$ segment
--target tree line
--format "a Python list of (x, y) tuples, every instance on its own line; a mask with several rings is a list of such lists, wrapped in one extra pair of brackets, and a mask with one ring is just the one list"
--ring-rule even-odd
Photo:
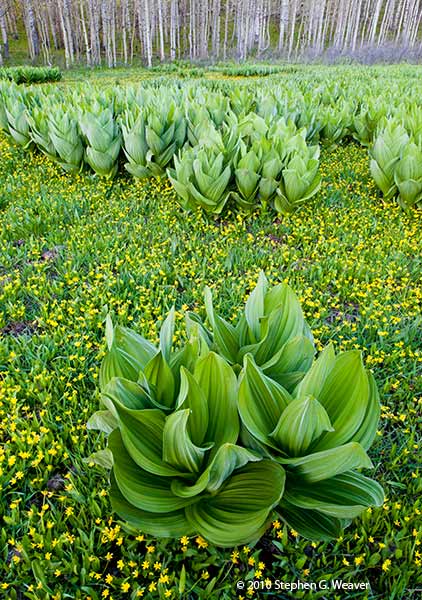
[(64, 51), (66, 67), (83, 62), (91, 66), (105, 64), (112, 67), (120, 63), (129, 64), (139, 56), (149, 67), (156, 60), (162, 61), (186, 58), (192, 60), (244, 60), (251, 56), (259, 58), (276, 56), (290, 60), (312, 56), (320, 56), (325, 52), (352, 53), (363, 48), (381, 48), (387, 45), (409, 49), (421, 48), (420, 34), (422, 13), (422, 0), (0, 0), (0, 63), (10, 55), (10, 40), (26, 36), (28, 55), (32, 61), (40, 60), (50, 65), (56, 51)]

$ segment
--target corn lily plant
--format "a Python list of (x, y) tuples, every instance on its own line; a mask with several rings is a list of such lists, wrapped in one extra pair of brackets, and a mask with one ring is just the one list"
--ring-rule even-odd
[(242, 421), (253, 441), (246, 436), (246, 444), (255, 449), (261, 446), (262, 456), (271, 456), (286, 469), (285, 493), (277, 509), (284, 522), (309, 539), (329, 539), (339, 536), (342, 529), (369, 506), (381, 506), (385, 496), (380, 485), (359, 472), (373, 466), (366, 452), (375, 436), (380, 410), (377, 388), (372, 375), (365, 371), (359, 352), (353, 351), (335, 355), (332, 346), (327, 346), (291, 394), (282, 386), (264, 373), (250, 354), (245, 356), (239, 391), (239, 409)]
[(395, 197), (397, 193), (397, 187), (394, 175), (396, 166), (400, 159), (402, 150), (409, 141), (409, 137), (402, 125), (391, 118), (386, 124), (384, 129), (378, 135), (370, 151), (370, 170), (375, 182), (382, 192), (385, 200), (389, 200)]
[[(280, 500), (284, 489), (285, 473), (281, 465), (237, 444), (240, 427), (237, 405), (237, 381), (234, 372), (223, 358), (207, 350), (192, 361), (186, 361), (186, 356), (192, 357), (192, 348), (183, 348), (171, 358), (172, 316), (163, 325), (159, 352), (150, 343), (128, 330), (108, 326), (109, 350), (101, 369), (102, 402), (107, 406), (108, 414), (95, 414), (88, 425), (108, 432), (108, 450), (112, 458), (111, 485), (111, 503), (118, 515), (134, 526), (154, 536), (177, 537), (194, 534), (201, 535), (218, 546), (229, 546), (248, 543), (258, 539), (268, 526), (273, 508)], [(109, 377), (115, 373), (122, 373), (125, 377)]]
[(190, 209), (200, 206), (208, 213), (217, 214), (221, 213), (230, 195), (229, 187), (232, 174), (230, 165), (225, 165), (225, 155), (216, 145), (198, 146), (184, 150), (179, 156), (174, 158), (174, 169), (169, 169), (167, 174), (179, 197), (181, 205), (186, 209)]
[(387, 115), (387, 107), (379, 97), (376, 101), (369, 102), (364, 106), (362, 106), (357, 114), (353, 117), (351, 129), (353, 137), (361, 144), (366, 147), (370, 147), (372, 145), (380, 125), (385, 119)]
[(398, 200), (400, 205), (405, 209), (422, 205), (422, 150), (415, 143), (409, 143), (404, 147), (400, 161), (396, 165), (394, 173), (394, 180), (398, 190), (399, 195)]
[(135, 112), (132, 106), (124, 112), (122, 116), (123, 148), (128, 161), (125, 165), (126, 170), (134, 176), (139, 178), (152, 177), (160, 177), (164, 175), (174, 156), (185, 143), (187, 132), (186, 120), (180, 108), (169, 97), (169, 103), (160, 109), (154, 104), (145, 109), (140, 107)]
[(63, 105), (59, 105), (54, 112), (52, 111), (48, 117), (49, 131), (49, 136), (52, 144), (57, 155), (57, 160), (64, 170), (68, 172), (76, 172), (81, 170), (83, 165), (84, 149), (76, 115), (74, 111), (70, 109), (66, 109)]
[(205, 288), (205, 302), (208, 319), (211, 329), (207, 334), (212, 341), (210, 347), (221, 354), (239, 372), (245, 356), (250, 354), (266, 375), (272, 378), (290, 390), (300, 381), (310, 367), (315, 353), (312, 334), (304, 318), (300, 304), (295, 294), (287, 284), (280, 284), (270, 288), (264, 273), (261, 272), (256, 286), (246, 302), (245, 309), (235, 326), (218, 315), (214, 308), (211, 289)]
[(283, 163), (283, 155), (279, 150), (280, 144), (274, 145), (266, 137), (260, 140), (256, 140), (248, 152), (246, 145), (242, 141), (240, 152), (235, 160), (235, 169), (234, 171), (237, 191), (232, 192), (232, 196), (238, 206), (247, 212), (252, 211), (258, 203), (267, 205), (274, 196), (276, 190), (280, 182)]
[(277, 189), (277, 195), (274, 201), (274, 206), (278, 213), (289, 214), (295, 211), (299, 206), (312, 197), (319, 191), (321, 184), (321, 178), (318, 172), (319, 166), (319, 146), (302, 148), (300, 151), (295, 151), (282, 173), (282, 180), (280, 185)]
[(34, 107), (31, 113), (27, 117), (30, 127), (30, 134), (33, 141), (41, 151), (44, 154), (51, 160), (56, 161), (57, 159), (57, 153), (51, 140), (48, 116), (46, 111), (38, 107)]
[(112, 109), (104, 107), (97, 103), (88, 110), (83, 113), (79, 121), (79, 125), (86, 142), (85, 159), (95, 173), (101, 176), (112, 178), (116, 175), (118, 167), (118, 157), (120, 152), (121, 142), (121, 134)]
[(12, 138), (14, 142), (25, 149), (32, 148), (33, 144), (30, 133), (30, 128), (27, 116), (27, 106), (24, 100), (24, 97), (18, 91), (16, 95), (12, 95), (5, 100), (4, 111), (7, 121), (6, 133)]
[[(161, 326), (159, 347), (155, 346), (131, 330), (106, 322), (107, 353), (101, 365), (100, 386), (104, 409), (93, 414), (87, 428), (99, 429), (108, 435), (108, 448), (89, 458), (110, 468), (111, 502), (116, 513), (133, 526), (154, 536), (175, 537), (198, 534), (220, 547), (256, 542), (277, 512), (287, 524), (310, 539), (330, 539), (339, 535), (342, 528), (369, 506), (379, 506), (384, 500), (382, 488), (359, 471), (373, 466), (367, 454), (376, 431), (380, 409), (377, 389), (373, 376), (364, 369), (359, 351), (336, 355), (329, 345), (314, 362), (311, 337), (294, 293), (285, 285), (269, 288), (262, 272), (257, 287), (251, 295), (237, 327), (232, 329), (213, 311), (208, 292), (207, 309), (215, 330), (211, 335), (197, 317), (187, 315), (188, 341), (179, 349), (173, 350), (174, 308)], [(239, 360), (244, 364), (238, 380), (236, 374)]]

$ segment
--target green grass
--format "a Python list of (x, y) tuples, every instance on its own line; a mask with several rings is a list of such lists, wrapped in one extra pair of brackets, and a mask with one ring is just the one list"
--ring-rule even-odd
[[(54, 599), (195, 598), (238, 599), (251, 596), (236, 591), (236, 581), (274, 579), (312, 581), (338, 579), (354, 582), (370, 582), (372, 592), (348, 592), (348, 598), (416, 599), (421, 565), (422, 484), (420, 476), (422, 383), (421, 320), (421, 214), (407, 217), (395, 205), (382, 202), (370, 178), (366, 151), (353, 144), (323, 152), (321, 170), (324, 181), (321, 192), (291, 218), (276, 219), (273, 213), (258, 212), (246, 219), (228, 213), (225, 221), (182, 212), (167, 181), (141, 183), (122, 175), (108, 183), (88, 174), (67, 176), (41, 156), (27, 154), (0, 140), (0, 409), (1, 513), (0, 596), (7, 598)], [(339, 349), (360, 348), (379, 385), (383, 407), (379, 435), (370, 453), (376, 469), (370, 474), (386, 488), (386, 505), (354, 521), (342, 538), (332, 543), (312, 544), (276, 523), (256, 547), (230, 552), (205, 546), (202, 539), (159, 541), (141, 535), (119, 522), (110, 510), (106, 471), (85, 461), (91, 452), (104, 446), (102, 437), (85, 429), (85, 421), (98, 406), (97, 371), (104, 352), (104, 318), (109, 309), (120, 323), (131, 326), (155, 342), (158, 336), (156, 324), (175, 301), (179, 319), (186, 308), (204, 311), (202, 292), (206, 283), (215, 289), (216, 309), (233, 319), (255, 283), (261, 267), (273, 283), (285, 279), (298, 293), (320, 349), (330, 340)], [(323, 598), (327, 591), (310, 592), (277, 593), (280, 598)], [(272, 598), (271, 592), (254, 592), (253, 597)], [(344, 598), (344, 592), (332, 593), (329, 598)]]

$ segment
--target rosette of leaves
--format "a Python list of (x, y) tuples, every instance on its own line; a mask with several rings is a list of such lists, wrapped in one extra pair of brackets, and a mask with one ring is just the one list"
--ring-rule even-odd
[(313, 144), (318, 143), (320, 137), (320, 133), (324, 126), (324, 120), (322, 116), (322, 109), (318, 105), (318, 101), (310, 96), (307, 102), (298, 110), (295, 118), (295, 122), (298, 128), (306, 130), (306, 141)]
[(397, 163), (394, 172), (394, 180), (399, 193), (398, 201), (402, 208), (407, 209), (413, 207), (422, 205), (422, 151), (415, 143), (409, 143), (403, 148), (400, 161)]
[[(205, 288), (205, 302), (208, 320), (211, 327), (210, 332), (201, 324), (204, 339), (211, 339), (211, 348), (220, 354), (239, 372), (245, 356), (249, 354), (262, 369), (264, 374), (282, 385), (288, 390), (292, 390), (310, 368), (315, 352), (312, 335), (306, 322), (299, 302), (295, 294), (287, 284), (279, 284), (270, 288), (264, 273), (261, 271), (257, 284), (246, 302), (245, 309), (235, 326), (222, 318), (214, 309), (211, 290)], [(190, 315), (198, 323), (198, 317)]]
[(393, 119), (387, 121), (383, 130), (380, 131), (370, 151), (370, 170), (373, 178), (376, 184), (382, 192), (385, 200), (389, 200), (396, 196), (397, 192), (397, 187), (394, 175), (397, 163), (399, 162), (403, 148), (408, 144), (409, 137), (402, 125)]
[(332, 106), (326, 107), (322, 112), (323, 127), (320, 131), (320, 136), (321, 142), (331, 148), (340, 141), (348, 134), (352, 119), (351, 108), (347, 102), (344, 102), (342, 106)]
[[(108, 451), (112, 463), (110, 496), (113, 509), (122, 518), (142, 531), (157, 537), (174, 537), (196, 534), (219, 546), (230, 546), (249, 543), (258, 539), (268, 526), (273, 508), (279, 503), (284, 489), (285, 473), (281, 465), (237, 444), (240, 427), (237, 405), (237, 381), (234, 372), (222, 357), (207, 351), (187, 366), (185, 360), (172, 360), (169, 351), (172, 330), (168, 319), (161, 330), (160, 355), (167, 348), (167, 369), (153, 346), (128, 330), (108, 328), (109, 350), (100, 369), (103, 400), (109, 410), (106, 421), (104, 415), (94, 415), (88, 425), (103, 428), (108, 434)], [(179, 390), (169, 384), (169, 373), (178, 369)], [(111, 363), (115, 372), (121, 372), (131, 378), (115, 377), (109, 379)], [(178, 354), (191, 356), (192, 349), (182, 348)], [(157, 389), (166, 394), (157, 399)], [(148, 367), (155, 360), (154, 368)]]
[(84, 148), (81, 137), (77, 120), (73, 110), (65, 108), (64, 105), (57, 104), (56, 108), (51, 110), (48, 116), (49, 136), (52, 144), (57, 155), (57, 160), (64, 170), (68, 172), (76, 172), (81, 170), (83, 165)]
[[(319, 147), (315, 146), (307, 147), (306, 145), (294, 150), (286, 166), (282, 173), (282, 179), (280, 185), (277, 189), (277, 195), (274, 201), (274, 206), (277, 211), (283, 214), (290, 214), (296, 210), (299, 206), (312, 197), (319, 191), (321, 184), (321, 178), (319, 172)], [(298, 140), (302, 139), (301, 136), (296, 136)]]
[(174, 158), (174, 169), (168, 169), (168, 176), (179, 198), (180, 203), (184, 209), (193, 209), (198, 206), (202, 207), (208, 214), (220, 214), (229, 198), (232, 172), (230, 164), (226, 164), (226, 155), (216, 144), (210, 145), (198, 146), (183, 150), (179, 156)]
[(402, 108), (402, 109), (396, 112), (396, 116), (403, 124), (411, 139), (420, 147), (422, 146), (422, 111), (421, 107), (412, 103), (406, 103)]
[(180, 366), (191, 369), (199, 357), (208, 352), (208, 347), (195, 324), (190, 329), (190, 336), (188, 342), (179, 350), (173, 352), (172, 343), (174, 334), (175, 312), (173, 307), (160, 328), (160, 340), (158, 348), (131, 329), (119, 326), (113, 327), (111, 319), (107, 317), (106, 328), (106, 335), (108, 351), (101, 364), (99, 382), (101, 391), (104, 397), (112, 397), (117, 387), (125, 386), (129, 389), (138, 390), (142, 388), (148, 395), (149, 401), (154, 407), (164, 410), (170, 410), (174, 408), (180, 385)]
[(7, 123), (7, 128), (5, 130), (14, 142), (25, 149), (29, 149), (33, 144), (30, 133), (30, 128), (27, 115), (28, 115), (27, 102), (28, 99), (18, 92), (7, 97), (4, 107), (4, 114), (6, 115)]
[(283, 163), (282, 153), (279, 152), (280, 145), (272, 143), (265, 138), (254, 142), (249, 150), (246, 145), (242, 142), (240, 151), (237, 156), (234, 162), (234, 171), (237, 191), (232, 192), (232, 196), (236, 203), (245, 211), (251, 212), (259, 201), (265, 206), (272, 199), (280, 182), (281, 174)]
[(256, 107), (256, 95), (245, 86), (239, 86), (230, 90), (229, 96), (231, 108), (238, 117), (255, 111)]
[(50, 131), (48, 115), (48, 109), (46, 112), (45, 107), (34, 106), (31, 112), (27, 116), (30, 127), (30, 134), (33, 141), (36, 145), (38, 149), (50, 159), (54, 161), (57, 159), (57, 153), (51, 140), (50, 135)]
[(97, 174), (104, 177), (112, 178), (116, 175), (118, 168), (118, 158), (121, 146), (121, 133), (112, 109), (104, 107), (99, 103), (94, 103), (93, 107), (83, 112), (79, 122), (79, 125), (86, 142), (85, 155), (85, 160), (93, 170)]
[(373, 376), (363, 368), (360, 352), (354, 351), (342, 353), (336, 356), (332, 346), (328, 346), (320, 355), (302, 380), (291, 393), (263, 372), (250, 354), (245, 356), (244, 367), (240, 377), (239, 398), (239, 412), (246, 431), (244, 437), (245, 444), (256, 450), (260, 448), (263, 456), (270, 456), (287, 470), (285, 492), (277, 510), (284, 521), (302, 535), (313, 540), (339, 537), (343, 528), (370, 506), (381, 506), (385, 496), (380, 485), (359, 471), (373, 466), (367, 454), (376, 432), (380, 411), (378, 392)]
[(186, 120), (181, 110), (172, 99), (166, 102), (165, 97), (159, 107), (154, 103), (133, 113), (132, 107), (126, 110), (122, 116), (123, 148), (128, 161), (125, 165), (126, 170), (134, 176), (139, 178), (163, 176), (178, 150), (185, 144), (187, 132), (186, 125)]
[(387, 114), (387, 106), (381, 98), (372, 101), (368, 98), (367, 102), (353, 118), (351, 129), (353, 137), (362, 145), (368, 147), (372, 144), (380, 123), (384, 120)]

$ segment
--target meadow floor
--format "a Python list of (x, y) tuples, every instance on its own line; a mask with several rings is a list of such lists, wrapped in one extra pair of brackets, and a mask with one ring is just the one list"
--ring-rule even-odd
[[(418, 598), (422, 560), (422, 483), (420, 475), (422, 408), (422, 256), (422, 214), (407, 216), (392, 203), (384, 204), (369, 176), (367, 151), (352, 143), (322, 153), (321, 173), (324, 181), (321, 192), (290, 218), (276, 218), (273, 212), (258, 212), (245, 219), (230, 213), (218, 221), (181, 210), (167, 181), (141, 183), (123, 175), (107, 183), (88, 173), (69, 177), (38, 154), (31, 155), (10, 146), (0, 138), (0, 441), (0, 516), (0, 597), (37, 599), (212, 598), (374, 598), (385, 600)], [(99, 364), (105, 350), (104, 319), (109, 310), (121, 324), (131, 326), (155, 342), (158, 336), (156, 324), (175, 302), (181, 327), (181, 310), (194, 308), (204, 315), (203, 287), (213, 286), (218, 312), (233, 319), (256, 281), (261, 268), (272, 282), (287, 280), (299, 296), (320, 350), (330, 340), (340, 349), (360, 348), (378, 383), (383, 407), (379, 433), (370, 453), (375, 467), (371, 475), (385, 487), (387, 498), (382, 508), (367, 511), (334, 543), (310, 543), (276, 522), (257, 547), (223, 551), (210, 547), (201, 537), (167, 542), (148, 538), (118, 522), (110, 510), (106, 471), (86, 460), (90, 453), (104, 446), (103, 436), (86, 430), (85, 423), (99, 403), (97, 384)], [(335, 580), (370, 583), (372, 591), (260, 592), (235, 591), (238, 579)]]

